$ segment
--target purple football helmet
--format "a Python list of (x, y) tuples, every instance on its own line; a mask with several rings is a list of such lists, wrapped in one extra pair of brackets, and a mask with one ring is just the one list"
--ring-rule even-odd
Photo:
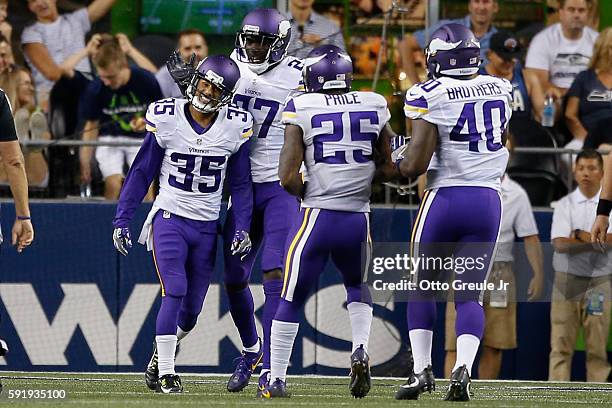
[(333, 45), (323, 45), (312, 50), (308, 55), (304, 61), (303, 76), (305, 91), (309, 93), (330, 89), (344, 89), (349, 91), (351, 86), (352, 81), (353, 67), (351, 58), (345, 51), (338, 47)]
[(442, 26), (432, 34), (432, 38), (425, 50), (427, 68), (431, 77), (436, 78), (440, 76), (462, 77), (472, 75), (477, 73), (481, 61), (480, 54), (480, 44), (470, 29), (461, 24), (451, 23)]
[(255, 73), (260, 74), (264, 72), (272, 66), (280, 62), (286, 55), (291, 35), (291, 25), (288, 19), (275, 9), (269, 8), (261, 8), (250, 12), (245, 16), (240, 30), (237, 34), (235, 42), (235, 46), (238, 60), (247, 63), (250, 69)]
[[(240, 72), (238, 67), (234, 61), (225, 55), (214, 55), (205, 58), (199, 63), (186, 91), (187, 98), (194, 108), (200, 112), (205, 113), (209, 113), (217, 111), (224, 105), (229, 104), (233, 96), (235, 89), (240, 77)], [(220, 91), (219, 97), (215, 98), (198, 91), (198, 86), (201, 80), (207, 81)]]

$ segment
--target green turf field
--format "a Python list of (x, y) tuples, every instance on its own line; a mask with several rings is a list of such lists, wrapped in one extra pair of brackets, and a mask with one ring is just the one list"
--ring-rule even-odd
[[(502, 407), (543, 407), (612, 406), (612, 384), (521, 382), (514, 381), (488, 382), (474, 381), (472, 385), (473, 400), (468, 403), (454, 403), (441, 401), (448, 381), (438, 380), (435, 393), (423, 395), (419, 401), (394, 401), (393, 394), (402, 380), (386, 379), (376, 379), (368, 396), (362, 400), (352, 399), (348, 392), (346, 379), (337, 377), (288, 377), (292, 398), (267, 401), (257, 400), (254, 396), (256, 385), (252, 384), (241, 393), (231, 394), (225, 391), (226, 377), (212, 376), (182, 376), (186, 393), (179, 395), (162, 395), (149, 391), (140, 375), (37, 373), (19, 373), (1, 372), (0, 377), (4, 387), (0, 397), (0, 405), (14, 405), (18, 407), (49, 407), (53, 406), (98, 407), (142, 407), (223, 406), (230, 407), (271, 405), (281, 407), (292, 407), (301, 406), (322, 408), (343, 406), (358, 407), (414, 406), (427, 407), (439, 406)], [(9, 389), (31, 390), (42, 389), (66, 390), (67, 399), (55, 402), (24, 400), (17, 401), (8, 399)]]

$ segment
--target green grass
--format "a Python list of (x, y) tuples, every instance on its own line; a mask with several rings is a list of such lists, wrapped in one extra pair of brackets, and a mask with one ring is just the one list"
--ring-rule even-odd
[[(337, 377), (289, 377), (289, 388), (292, 394), (290, 399), (263, 401), (255, 399), (255, 387), (253, 383), (241, 393), (231, 394), (225, 391), (226, 376), (182, 376), (185, 392), (181, 395), (161, 395), (147, 390), (141, 375), (129, 374), (12, 373), (3, 371), (0, 376), (4, 388), (0, 396), (0, 405), (14, 405), (18, 407), (51, 407), (55, 406), (94, 407), (174, 407), (193, 406), (204, 407), (211, 406), (232, 407), (251, 406), (298, 407), (314, 407), (318, 408), (347, 406), (356, 407), (418, 406), (423, 407), (453, 406), (486, 407), (541, 407), (612, 406), (612, 384), (560, 383), (509, 381), (473, 381), (472, 386), (473, 399), (468, 403), (452, 403), (441, 401), (448, 382), (442, 379), (437, 382), (437, 389), (434, 393), (422, 395), (419, 401), (397, 401), (393, 399), (394, 391), (403, 381), (399, 379), (375, 379), (369, 395), (364, 400), (355, 400), (349, 396), (346, 379)], [(64, 389), (68, 399), (54, 402), (28, 401), (8, 401), (8, 389)]]

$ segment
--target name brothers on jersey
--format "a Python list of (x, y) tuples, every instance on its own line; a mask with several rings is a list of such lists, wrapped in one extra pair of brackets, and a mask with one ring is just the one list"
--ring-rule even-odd
[(466, 99), (470, 99), (476, 97), (490, 96), (497, 95), (502, 95), (503, 91), (500, 86), (496, 83), (491, 82), (465, 87), (450, 87), (446, 89), (449, 100)]

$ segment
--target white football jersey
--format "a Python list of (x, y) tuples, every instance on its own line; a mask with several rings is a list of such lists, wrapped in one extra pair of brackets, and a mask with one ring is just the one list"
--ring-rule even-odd
[(229, 157), (238, 151), (242, 144), (248, 140), (252, 133), (252, 118), (249, 112), (226, 106), (219, 110), (217, 118), (204, 133), (197, 133), (198, 126), (186, 113), (189, 101), (182, 99), (168, 98), (151, 104), (146, 112), (147, 130), (153, 132), (158, 143), (165, 151), (159, 177), (160, 191), (153, 205), (174, 214), (195, 220), (212, 221), (219, 219), (223, 184)]
[(251, 170), (253, 182), (259, 183), (275, 181), (279, 180), (278, 175), (278, 166), (280, 153), (284, 140), (284, 126), (282, 122), (282, 112), (288, 99), (299, 94), (303, 91), (302, 73), (303, 64), (302, 60), (288, 56), (275, 67), (260, 75), (253, 73), (246, 63), (238, 61), (234, 50), (231, 56), (240, 69), (241, 77), (233, 100), (234, 104), (252, 114), (254, 122), (253, 130), (254, 136), (251, 145), (250, 157), (251, 161)]
[(411, 119), (422, 119), (436, 125), (438, 129), (438, 143), (427, 171), (427, 189), (452, 186), (481, 186), (501, 190), (501, 177), (505, 171), (509, 153), (502, 143), (502, 137), (512, 114), (512, 86), (508, 80), (491, 76), (483, 75), (466, 80), (443, 77), (415, 85), (407, 91), (404, 108), (405, 115)]
[(283, 113), (283, 123), (301, 126), (305, 148), (305, 167), (304, 180), (307, 184), (302, 207), (308, 207), (343, 211), (368, 212), (372, 181), (376, 167), (372, 157), (380, 132), (390, 119), (390, 115), (385, 98), (377, 93), (356, 91), (340, 95), (331, 95), (320, 93), (309, 93), (298, 96), (289, 101)]

